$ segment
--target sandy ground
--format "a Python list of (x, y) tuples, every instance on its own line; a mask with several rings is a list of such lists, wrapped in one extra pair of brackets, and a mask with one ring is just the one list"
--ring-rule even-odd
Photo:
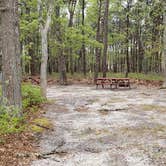
[(40, 142), (40, 147), (43, 157), (39, 160), (32, 162), (31, 166), (165, 166), (166, 164), (166, 90), (161, 90), (146, 88), (125, 89), (121, 90), (99, 89), (96, 90), (95, 87), (74, 85), (65, 87), (59, 86), (53, 86), (48, 88), (47, 97), (54, 102), (45, 108), (47, 112), (45, 116), (51, 120), (54, 126), (54, 131), (45, 133), (43, 135)]

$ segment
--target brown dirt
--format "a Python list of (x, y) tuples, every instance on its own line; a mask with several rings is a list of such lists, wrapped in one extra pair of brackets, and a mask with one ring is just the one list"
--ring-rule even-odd
[[(30, 110), (25, 111), (28, 113), (26, 118), (25, 122), (27, 125), (26, 130), (20, 133), (19, 133), (4, 135), (0, 135), (0, 166), (29, 166), (31, 161), (37, 158), (38, 140), (41, 134), (42, 133), (35, 133), (31, 131), (29, 127), (33, 122), (36, 118), (42, 117), (45, 112), (42, 110), (40, 109), (36, 112), (30, 112)], [(41, 107), (44, 107), (44, 105), (41, 105)]]
[(4, 143), (1, 143), (0, 146), (0, 165), (3, 166), (28, 166), (30, 161), (34, 158), (32, 154), (35, 153), (34, 140), (34, 139), (33, 135), (27, 132), (25, 132), (18, 134), (14, 134), (6, 136), (3, 136)]
[[(166, 129), (166, 90), (160, 90), (157, 88), (150, 88), (144, 87), (138, 88), (113, 90), (100, 88), (96, 89), (95, 86), (72, 85), (70, 86), (53, 86), (48, 88), (47, 94), (48, 98), (55, 101), (48, 108), (45, 116), (53, 122), (54, 131), (42, 135), (40, 142), (40, 152), (44, 155), (38, 160), (36, 160), (31, 163), (32, 166), (71, 166), (75, 165), (82, 166), (139, 166), (166, 166), (166, 135), (165, 137)], [(68, 109), (68, 111), (64, 111), (63, 108)], [(63, 156), (58, 154), (65, 154)]]

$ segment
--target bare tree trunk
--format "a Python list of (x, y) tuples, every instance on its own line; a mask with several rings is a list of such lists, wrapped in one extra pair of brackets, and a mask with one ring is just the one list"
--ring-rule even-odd
[[(86, 65), (87, 67), (86, 60), (86, 54), (85, 43), (85, 39), (83, 38), (81, 52), (82, 56), (83, 70), (84, 76), (86, 76)], [(82, 33), (83, 37), (84, 37), (85, 33), (84, 31), (85, 21), (85, 0), (82, 0), (82, 29), (83, 27)]]
[(62, 45), (63, 45), (63, 41), (62, 37), (63, 35), (62, 31), (61, 22), (59, 21), (60, 15), (60, 6), (57, 6), (55, 11), (56, 13), (56, 15), (57, 23), (55, 27), (56, 29), (56, 39), (59, 46), (58, 49), (58, 66), (59, 64), (58, 68), (60, 76), (59, 78), (61, 86), (62, 85), (66, 85), (67, 83), (66, 67), (66, 57), (63, 50)]
[(60, 48), (58, 52), (59, 54), (59, 65), (60, 79), (60, 84), (62, 85), (66, 85), (67, 83), (66, 67), (66, 58), (64, 54), (62, 49)]
[(21, 73), (20, 56), (20, 52), (19, 31), (19, 27), (18, 6), (18, 1), (16, 0), (1, 0), (0, 4), (1, 26), (2, 44), (2, 97), (7, 98), (8, 102), (9, 105), (13, 105), (19, 108), (23, 107), (22, 106), (21, 91)]
[[(162, 55), (163, 53), (162, 57), (163, 55), (162, 60), (163, 72), (165, 77), (164, 84), (163, 82), (163, 87), (166, 87), (166, 13), (164, 13), (163, 16), (163, 23), (164, 27), (163, 40), (164, 49)], [(166, 3), (164, 3), (164, 12), (166, 9)]]
[(127, 78), (130, 71), (129, 55), (129, 28), (130, 24), (129, 26), (130, 20), (129, 16), (130, 8), (130, 7), (132, 0), (128, 0), (127, 3), (127, 13), (128, 11), (126, 20), (127, 28), (126, 26), (127, 31), (126, 29), (127, 33), (126, 40), (127, 45), (126, 48), (126, 73), (125, 75)]
[[(102, 48), (96, 47), (95, 52), (96, 56), (95, 63), (94, 69), (95, 67), (94, 72), (94, 82), (96, 82), (96, 80), (98, 77), (100, 66), (101, 49)], [(101, 30), (100, 24), (101, 20), (101, 12), (102, 4), (101, 0), (98, 0), (98, 13), (97, 28), (96, 37), (96, 41), (100, 42), (101, 38), (100, 32)]]
[[(42, 50), (41, 66), (40, 73), (40, 77), (41, 83), (40, 81), (41, 89), (41, 90), (43, 97), (46, 97), (47, 81), (47, 70), (48, 54), (48, 37), (47, 37), (50, 26), (51, 21), (51, 17), (53, 8), (52, 5), (54, 4), (50, 3), (49, 6), (49, 7), (46, 20), (45, 25), (42, 24), (41, 19), (42, 21), (41, 15), (39, 15), (40, 19), (39, 17), (40, 25), (39, 24), (40, 28), (40, 29), (42, 44), (41, 42)], [(41, 13), (42, 11), (41, 2), (42, 4), (41, 0), (38, 0), (38, 12)]]
[(107, 56), (108, 42), (108, 19), (109, 5), (109, 0), (105, 0), (104, 5), (105, 9), (104, 16), (104, 26), (103, 41), (104, 46), (103, 53), (103, 77), (106, 77), (107, 69)]
[[(2, 72), (1, 74), (2, 70), (2, 27), (1, 22), (2, 18), (1, 20), (2, 15), (1, 12), (2, 12), (0, 8), (0, 84), (2, 80)], [(3, 5), (1, 3), (3, 2), (0, 2), (0, 7)]]
[(138, 41), (138, 45), (139, 49), (138, 47), (139, 54), (138, 65), (138, 70), (140, 74), (143, 70), (143, 66), (144, 52), (143, 45), (141, 39), (141, 34), (140, 33), (142, 32), (139, 32), (139, 35), (138, 39), (139, 37)]
[[(70, 17), (69, 18), (69, 22), (68, 27), (71, 27), (69, 28), (73, 27), (73, 19), (75, 11), (76, 3), (77, 5), (77, 0), (70, 0), (68, 3), (68, 8)], [(69, 55), (70, 67), (70, 71), (73, 76), (74, 73), (74, 68), (73, 61), (73, 57), (72, 53), (73, 55), (73, 50), (71, 46), (68, 51), (69, 51)]]
[(48, 54), (48, 50), (47, 35), (47, 30), (43, 29), (40, 30), (41, 32), (42, 48), (42, 52), (41, 63), (40, 74), (40, 78), (41, 82), (40, 82), (42, 93), (43, 96), (46, 97), (47, 79), (47, 68)]

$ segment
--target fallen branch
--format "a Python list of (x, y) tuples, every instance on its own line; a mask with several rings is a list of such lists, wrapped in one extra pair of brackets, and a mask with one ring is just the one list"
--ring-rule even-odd
[(52, 128), (38, 124), (34, 124), (37, 126), (43, 128), (47, 130), (51, 130), (54, 131)]

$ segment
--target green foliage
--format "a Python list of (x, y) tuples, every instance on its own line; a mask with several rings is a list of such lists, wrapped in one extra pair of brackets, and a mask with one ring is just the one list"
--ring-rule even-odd
[(23, 122), (23, 118), (22, 117), (18, 117), (18, 111), (20, 111), (12, 106), (6, 106), (5, 104), (0, 106), (0, 135), (5, 134), (7, 134), (19, 132), (23, 130), (24, 128), (24, 126), (22, 122)]
[[(18, 116), (20, 111), (12, 106), (6, 106), (5, 101), (3, 105), (2, 103), (0, 106), (0, 135), (14, 133), (19, 132), (24, 130), (25, 126), (25, 125), (23, 122), (25, 116)], [(38, 109), (38, 105), (45, 101), (41, 94), (40, 88), (41, 87), (30, 84), (23, 84), (22, 86), (23, 108), (24, 110), (28, 108), (29, 110), (29, 111), (33, 112), (33, 111)], [(0, 93), (1, 95), (1, 91)]]
[(148, 74), (138, 73), (131, 73), (130, 72), (129, 77), (132, 78), (143, 80), (156, 81), (163, 81), (164, 79), (164, 77), (158, 74), (152, 73)]
[[(153, 81), (163, 81), (164, 79), (165, 78), (161, 75), (152, 73), (147, 74), (139, 73), (129, 73), (129, 78), (134, 79), (146, 80)], [(82, 74), (84, 73), (76, 73), (73, 75), (72, 75), (69, 73), (67, 73), (67, 75), (69, 79), (80, 80), (84, 78), (88, 78), (93, 79), (94, 73), (92, 73), (88, 72), (86, 77)], [(116, 73), (108, 72), (107, 75), (107, 77), (113, 77), (120, 78), (125, 77), (125, 73)], [(53, 77), (57, 79), (58, 79), (58, 73), (53, 73), (52, 76)], [(99, 77), (102, 77), (102, 73), (99, 73)]]
[[(85, 21), (83, 26), (82, 21), (82, 0), (77, 2), (73, 16), (73, 21), (72, 26), (69, 26), (70, 18), (69, 10), (73, 7), (70, 3), (71, 1), (58, 0), (54, 1), (41, 0), (42, 11), (39, 14), (38, 7), (38, 0), (33, 0), (29, 1), (25, 0), (19, 0), (20, 8), (20, 38), (22, 46), (22, 50), (23, 74), (32, 72), (30, 68), (34, 65), (36, 68), (35, 72), (39, 73), (39, 69), (41, 52), (41, 45), (40, 23), (45, 23), (48, 12), (49, 2), (52, 2), (54, 12), (53, 13), (48, 36), (49, 60), (52, 69), (55, 61), (53, 60), (58, 60), (59, 54), (59, 47), (62, 51), (66, 58), (66, 62), (70, 63), (69, 57), (72, 56), (73, 63), (80, 62), (80, 68), (83, 62), (81, 56), (82, 47), (84, 44), (86, 51), (87, 71), (95, 62), (95, 47), (100, 47), (102, 52), (103, 46), (102, 41), (98, 42), (96, 39), (97, 26), (99, 14), (99, 1), (91, 0), (85, 0)], [(159, 64), (161, 60), (161, 54), (164, 48), (163, 39), (164, 24), (163, 23), (164, 6), (165, 2), (160, 0), (146, 1), (141, 0), (139, 1), (129, 1), (125, 0), (121, 1), (117, 0), (110, 0), (109, 12), (108, 43), (109, 46), (107, 58), (111, 64), (116, 65), (120, 68), (111, 70), (124, 72), (125, 66), (126, 51), (129, 50), (129, 57), (131, 64), (131, 71), (156, 72), (161, 71)], [(126, 20), (128, 15), (129, 17), (129, 25), (127, 26)], [(99, 31), (102, 31), (101, 26)], [(104, 9), (102, 9), (102, 16)], [(73, 51), (70, 53), (69, 49)], [(128, 3), (130, 4), (128, 9)]]
[[(142, 80), (157, 81), (163, 81), (164, 79), (164, 77), (160, 75), (152, 73), (150, 74), (136, 73), (129, 73), (129, 78), (138, 79)], [(125, 77), (125, 73), (108, 73), (108, 77), (118, 77), (116, 78), (121, 77)]]
[(42, 97), (41, 93), (40, 88), (41, 87), (30, 84), (23, 84), (22, 89), (23, 104), (23, 108), (25, 109), (29, 107), (36, 106), (34, 105), (39, 105), (41, 103), (45, 101), (46, 100)]

